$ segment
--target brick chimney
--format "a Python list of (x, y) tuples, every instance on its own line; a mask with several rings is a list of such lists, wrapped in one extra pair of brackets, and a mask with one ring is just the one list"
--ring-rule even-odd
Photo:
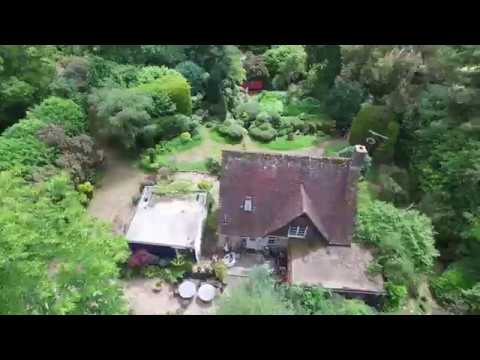
[(361, 145), (355, 145), (353, 153), (347, 182), (346, 197), (346, 202), (356, 202), (357, 190), (357, 186), (361, 173), (362, 166), (364, 165), (368, 152), (365, 146)]

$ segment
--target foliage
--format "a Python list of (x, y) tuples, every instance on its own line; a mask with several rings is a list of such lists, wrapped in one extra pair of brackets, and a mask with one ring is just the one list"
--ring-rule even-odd
[(384, 276), (396, 285), (414, 286), (417, 275), (423, 273), (429, 274), (432, 270), (434, 259), (438, 256), (438, 252), (435, 248), (431, 220), (415, 210), (396, 209), (393, 205), (380, 201), (375, 200), (366, 204), (359, 201), (355, 238), (359, 241), (375, 247), (377, 252), (376, 261), (383, 266)]
[(250, 126), (249, 131), (250, 136), (255, 139), (264, 142), (268, 142), (272, 140), (277, 136), (277, 132), (268, 121), (258, 126), (254, 125)]
[(27, 185), (24, 181), (8, 172), (1, 172), (0, 177), (0, 187), (2, 195), (0, 202), (0, 238), (0, 277), (2, 285), (0, 296), (0, 313), (8, 314), (116, 314), (125, 312), (121, 289), (115, 281), (119, 273), (118, 264), (127, 258), (127, 241), (122, 237), (113, 235), (108, 226), (90, 219), (81, 203), (81, 197), (68, 182), (67, 177), (56, 177), (43, 184), (34, 187)]
[(246, 76), (248, 80), (255, 80), (259, 79), (263, 80), (268, 79), (270, 75), (264, 59), (263, 55), (255, 55), (251, 52), (247, 52), (243, 65), (246, 71)]
[(214, 274), (218, 281), (223, 282), (224, 282), (225, 279), (228, 273), (228, 269), (224, 262), (222, 261), (217, 261), (212, 264), (212, 269), (213, 267)]
[(66, 170), (70, 174), (73, 181), (77, 185), (86, 181), (92, 181), (94, 178), (95, 170), (103, 162), (103, 153), (98, 150), (93, 139), (87, 135), (84, 134), (73, 137), (67, 137), (62, 127), (52, 125), (48, 125), (38, 132), (38, 137), (48, 145), (54, 147), (60, 153), (54, 164), (61, 168)]
[(281, 296), (274, 290), (274, 283), (268, 270), (263, 267), (258, 267), (251, 270), (247, 281), (232, 289), (231, 293), (225, 296), (220, 299), (216, 313), (218, 315), (286, 315), (291, 313), (282, 301)]
[(232, 119), (227, 119), (220, 125), (216, 128), (216, 131), (222, 135), (230, 139), (230, 140), (238, 142), (242, 140), (245, 132), (245, 130), (240, 123)]
[(88, 198), (92, 198), (94, 189), (94, 187), (91, 183), (87, 181), (87, 182), (79, 184), (77, 189), (78, 189), (79, 192), (85, 194)]
[(209, 76), (209, 74), (201, 67), (197, 64), (191, 61), (186, 61), (177, 65), (175, 69), (177, 71), (181, 74), (186, 78), (190, 85), (192, 90), (192, 94), (203, 93), (205, 90), (205, 83)]
[(319, 86), (323, 86), (327, 89), (333, 86), (336, 78), (340, 73), (342, 65), (341, 50), (339, 45), (305, 45), (305, 49), (307, 56), (307, 65), (310, 70), (318, 64), (322, 64), (322, 73), (317, 76), (320, 81), (314, 88)]
[(136, 78), (136, 82), (138, 85), (150, 83), (156, 80), (158, 80), (169, 74), (178, 75), (178, 72), (172, 69), (170, 69), (164, 66), (147, 66), (140, 68), (137, 73)]
[(396, 285), (387, 281), (385, 287), (387, 294), (387, 303), (385, 307), (385, 311), (396, 311), (400, 309), (405, 303), (408, 293), (407, 288), (403, 285)]
[(326, 99), (326, 108), (330, 116), (336, 120), (336, 126), (338, 130), (345, 131), (350, 128), (353, 117), (359, 112), (362, 103), (364, 99), (364, 91), (358, 83), (346, 81), (339, 78), (331, 90), (330, 90)]
[(45, 124), (38, 120), (25, 120), (25, 119), (6, 130), (0, 138), (0, 171), (11, 170), (18, 168), (23, 172), (30, 173), (33, 167), (37, 167), (52, 164), (56, 156), (55, 150), (49, 147), (37, 138), (37, 134), (39, 130), (43, 128)]
[(480, 272), (473, 258), (467, 258), (460, 261), (452, 263), (442, 274), (434, 278), (431, 282), (431, 288), (436, 299), (443, 305), (448, 307), (454, 311), (465, 311), (465, 290), (467, 292), (475, 286), (480, 276)]
[(167, 183), (163, 182), (156, 185), (154, 189), (154, 193), (160, 195), (164, 196), (173, 195), (184, 194), (194, 192), (196, 189), (195, 185), (191, 181), (185, 180), (178, 180)]
[(212, 158), (207, 158), (206, 163), (206, 167), (210, 174), (217, 176), (220, 174), (221, 168), (221, 164), (216, 160)]
[[(373, 152), (372, 157), (376, 160), (384, 162), (392, 160), (399, 130), (399, 125), (395, 120), (392, 113), (385, 107), (372, 105), (365, 105), (356, 116), (353, 121), (349, 139), (350, 144), (353, 145), (360, 144), (367, 145), (367, 138), (373, 138), (380, 143)], [(388, 140), (383, 141), (371, 133), (371, 131), (382, 135), (388, 137)]]
[(97, 121), (97, 125), (102, 135), (118, 140), (125, 148), (130, 149), (134, 148), (140, 134), (142, 134), (146, 126), (151, 124), (151, 117), (149, 114), (153, 108), (153, 102), (150, 96), (126, 89), (100, 89), (93, 92), (89, 97), (89, 103), (93, 108)]
[(53, 96), (46, 99), (27, 113), (27, 119), (33, 118), (38, 119), (44, 122), (59, 125), (63, 127), (68, 135), (77, 135), (86, 131), (87, 126), (86, 115), (81, 107), (71, 100)]
[(286, 89), (289, 84), (298, 80), (305, 75), (306, 69), (306, 53), (303, 45), (281, 45), (270, 49), (265, 52), (265, 62), (270, 75), (274, 80), (274, 86), (277, 90)]
[(209, 192), (212, 189), (213, 185), (212, 183), (206, 180), (201, 180), (197, 185), (199, 189), (205, 191)]
[(87, 83), (90, 88), (127, 88), (137, 83), (137, 75), (138, 69), (136, 66), (130, 65), (119, 64), (113, 61), (104, 59), (104, 58), (97, 56), (90, 56), (88, 59), (88, 64)]
[(48, 45), (0, 45), (0, 129), (3, 129), (10, 125), (17, 120), (24, 117), (26, 109), (43, 98), (48, 94), (48, 87), (54, 76), (55, 72), (55, 66), (54, 61), (56, 54), (56, 50), (54, 46)]
[(261, 112), (266, 112), (270, 114), (276, 113), (282, 115), (284, 112), (284, 104), (286, 101), (286, 93), (279, 91), (264, 91), (258, 95), (257, 99), (259, 103)]

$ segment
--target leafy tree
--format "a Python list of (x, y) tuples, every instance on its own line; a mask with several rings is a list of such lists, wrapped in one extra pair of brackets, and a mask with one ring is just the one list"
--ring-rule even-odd
[(247, 52), (243, 65), (246, 71), (246, 76), (248, 80), (265, 80), (269, 79), (270, 74), (266, 65), (264, 56), (260, 55), (255, 55), (251, 52)]
[(86, 115), (81, 107), (71, 100), (53, 96), (48, 98), (28, 112), (27, 118), (29, 119), (33, 118), (38, 119), (46, 123), (61, 125), (69, 135), (77, 135), (86, 131), (87, 126)]
[(287, 315), (291, 313), (283, 302), (280, 296), (274, 289), (274, 283), (268, 271), (262, 267), (258, 267), (251, 270), (248, 281), (232, 289), (231, 293), (221, 298), (220, 303), (216, 312), (217, 315)]
[(265, 54), (265, 61), (270, 75), (273, 79), (273, 84), (275, 88), (279, 90), (287, 88), (289, 84), (299, 80), (306, 74), (306, 58), (307, 56), (303, 45), (281, 45), (268, 50)]
[(307, 56), (307, 65), (308, 71), (307, 82), (308, 92), (313, 96), (320, 99), (324, 98), (328, 91), (333, 85), (336, 78), (340, 73), (342, 65), (341, 53), (339, 45), (306, 45), (305, 49)]
[(54, 76), (55, 72), (55, 66), (54, 59), (56, 55), (56, 50), (54, 46), (42, 45), (35, 46), (29, 45), (0, 45), (0, 130), (11, 124), (18, 119), (23, 117), (27, 108), (39, 100), (48, 93), (48, 87)]
[(326, 101), (326, 108), (330, 116), (332, 116), (336, 121), (336, 126), (338, 130), (345, 131), (350, 128), (354, 116), (358, 113), (365, 98), (365, 93), (361, 85), (355, 82), (346, 81), (340, 78), (338, 78), (335, 83), (334, 87), (329, 91)]
[(415, 210), (409, 210), (399, 209), (390, 204), (380, 201), (370, 201), (366, 203), (359, 200), (359, 205), (355, 238), (359, 241), (375, 247), (377, 252), (376, 261), (382, 267), (384, 275), (388, 280), (397, 285), (413, 286), (416, 282), (418, 275), (422, 273), (428, 274), (432, 271), (434, 260), (438, 255), (434, 241), (434, 234), (431, 221), (428, 217)]
[(0, 314), (117, 314), (126, 312), (120, 286), (114, 281), (118, 276), (118, 264), (126, 260), (128, 251), (126, 239), (114, 236), (108, 226), (91, 219), (80, 202), (80, 194), (73, 190), (66, 177), (57, 177), (35, 187), (30, 186), (10, 172), (1, 172), (0, 177), (0, 187), (2, 195), (0, 202), (0, 280), (2, 287), (0, 294)]
[(149, 95), (126, 89), (100, 89), (93, 92), (89, 97), (89, 102), (97, 120), (96, 124), (101, 134), (110, 138), (118, 139), (123, 146), (128, 149), (133, 149), (136, 145), (137, 139), (147, 126), (152, 124), (152, 120), (150, 114), (153, 110), (153, 100)]
[(209, 76), (209, 74), (201, 67), (195, 63), (191, 61), (184, 61), (176, 66), (175, 70), (182, 74), (188, 81), (191, 86), (192, 94), (204, 93), (205, 89), (205, 83)]

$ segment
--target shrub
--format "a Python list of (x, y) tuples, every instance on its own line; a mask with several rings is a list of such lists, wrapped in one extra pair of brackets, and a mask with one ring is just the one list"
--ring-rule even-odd
[(260, 105), (257, 101), (253, 100), (249, 100), (249, 101), (241, 104), (237, 107), (236, 111), (237, 115), (243, 119), (248, 122), (251, 122), (255, 120), (257, 116), (261, 111), (261, 107)]
[(259, 101), (261, 111), (264, 111), (271, 114), (271, 113), (284, 114), (284, 105), (286, 101), (286, 92), (276, 91), (264, 91), (257, 97), (258, 103)]
[(87, 197), (91, 199), (93, 195), (94, 187), (90, 182), (86, 182), (79, 185), (78, 186), (78, 191), (81, 193), (85, 194)]
[(146, 126), (152, 124), (151, 116), (149, 114), (153, 109), (153, 100), (149, 95), (136, 92), (129, 89), (98, 89), (89, 96), (89, 102), (93, 109), (97, 118), (96, 124), (101, 134), (110, 138), (117, 139), (125, 148), (130, 149), (134, 148), (140, 134), (142, 134)]
[(207, 79), (209, 75), (204, 69), (195, 63), (191, 61), (186, 61), (181, 63), (176, 66), (175, 70), (182, 74), (187, 80), (190, 84), (192, 89), (192, 93), (195, 94), (199, 93), (203, 93), (205, 89), (205, 84)]
[(396, 311), (400, 309), (404, 304), (408, 294), (407, 288), (403, 285), (396, 285), (390, 282), (386, 282), (385, 288), (387, 293), (387, 302), (385, 308), (388, 311)]
[(440, 275), (434, 278), (431, 282), (431, 288), (434, 295), (441, 305), (446, 306), (455, 311), (464, 311), (464, 291), (467, 291), (473, 287), (479, 278), (478, 271), (475, 271), (476, 267), (474, 264), (475, 260), (471, 259), (467, 259), (453, 263)]
[(252, 52), (248, 52), (244, 61), (243, 65), (246, 71), (246, 75), (248, 80), (254, 80), (261, 79), (263, 80), (268, 79), (270, 74), (266, 65), (264, 57), (261, 55), (254, 55)]
[(217, 127), (217, 131), (222, 135), (227, 137), (232, 140), (237, 141), (241, 141), (243, 138), (245, 130), (240, 124), (240, 123), (234, 120), (228, 119), (227, 118), (221, 125)]
[(38, 131), (46, 126), (45, 123), (35, 119), (27, 120), (24, 119), (6, 130), (0, 138), (0, 171), (10, 170), (15, 167), (19, 167), (27, 173), (31, 172), (33, 167), (42, 166), (52, 164), (56, 156), (55, 150), (44, 143), (37, 137)]
[(288, 83), (305, 73), (306, 69), (306, 53), (303, 45), (280, 45), (280, 46), (267, 50), (264, 55), (265, 57), (265, 62), (271, 77), (279, 75)]
[(392, 159), (394, 154), (394, 149), (399, 131), (399, 125), (394, 119), (393, 115), (386, 107), (366, 104), (359, 112), (356, 116), (353, 121), (349, 139), (350, 145), (362, 144), (366, 144), (367, 138), (372, 137), (379, 141), (381, 141), (369, 132), (373, 131), (389, 138), (387, 141), (381, 143), (381, 145), (376, 148), (373, 154), (373, 158), (382, 161), (388, 161)]
[(28, 113), (27, 118), (36, 118), (46, 123), (50, 123), (62, 126), (69, 135), (77, 135), (86, 131), (87, 124), (86, 119), (86, 115), (80, 106), (71, 100), (52, 96), (43, 101), (42, 103), (36, 106)]
[(221, 298), (219, 304), (217, 311), (217, 315), (286, 315), (291, 313), (283, 302), (279, 294), (275, 291), (274, 282), (270, 275), (269, 271), (263, 267), (258, 267), (251, 270), (247, 281), (232, 289), (230, 294)]
[(79, 184), (93, 179), (95, 174), (95, 170), (103, 162), (103, 153), (97, 149), (94, 139), (84, 134), (74, 137), (67, 137), (63, 128), (53, 125), (48, 125), (38, 132), (38, 137), (48, 145), (56, 148), (59, 152), (59, 156), (55, 161), (55, 165), (68, 171), (74, 184)]
[(185, 78), (180, 73), (174, 72), (176, 73), (170, 73), (156, 80), (139, 86), (135, 89), (151, 94), (155, 94), (157, 97), (159, 93), (167, 94), (170, 99), (176, 106), (176, 110), (182, 114), (187, 115), (191, 115), (192, 111), (192, 102), (190, 86)]
[(156, 264), (158, 261), (158, 257), (154, 255), (143, 249), (141, 249), (136, 251), (131, 255), (129, 260), (128, 261), (128, 266), (131, 268), (142, 268), (151, 265)]
[(218, 281), (222, 282), (223, 283), (225, 279), (228, 274), (228, 269), (224, 262), (222, 261), (215, 261), (212, 266), (214, 274)]
[(326, 109), (329, 115), (335, 119), (337, 129), (341, 131), (345, 131), (350, 128), (354, 116), (358, 113), (365, 98), (365, 94), (364, 90), (359, 83), (347, 81), (341, 79), (337, 79), (333, 88), (330, 90), (326, 99)]
[(261, 125), (257, 127), (258, 126), (251, 126), (249, 129), (249, 134), (255, 139), (264, 142), (268, 142), (274, 139), (277, 135), (277, 133), (270, 123), (265, 123)]
[(209, 192), (212, 189), (213, 185), (212, 183), (206, 180), (201, 180), (197, 185), (199, 189), (205, 191)]
[(220, 175), (221, 168), (221, 164), (216, 160), (212, 158), (207, 158), (206, 163), (206, 167), (210, 174), (216, 176)]
[(137, 73), (137, 84), (145, 84), (150, 83), (162, 78), (167, 75), (174, 74), (172, 75), (177, 75), (178, 73), (177, 71), (168, 68), (164, 66), (145, 66), (140, 69)]
[(433, 231), (431, 219), (415, 210), (396, 209), (393, 205), (380, 201), (373, 201), (366, 204), (359, 201), (359, 206), (355, 238), (360, 241), (373, 246), (377, 249), (377, 262), (382, 265), (385, 277), (398, 285), (413, 286), (416, 282), (418, 274), (431, 272), (434, 260), (439, 254), (434, 245)]
[(196, 189), (195, 185), (191, 181), (185, 180), (177, 180), (170, 182), (162, 182), (156, 185), (154, 189), (154, 192), (159, 195), (173, 195), (190, 193), (195, 191)]
[(188, 132), (184, 132), (180, 134), (180, 138), (183, 142), (187, 142), (192, 140), (192, 137), (190, 133)]
[(149, 112), (150, 115), (154, 118), (158, 118), (164, 116), (173, 115), (176, 111), (177, 108), (175, 103), (171, 99), (167, 93), (155, 82), (141, 85), (133, 89), (134, 90), (148, 95), (152, 98), (153, 106)]

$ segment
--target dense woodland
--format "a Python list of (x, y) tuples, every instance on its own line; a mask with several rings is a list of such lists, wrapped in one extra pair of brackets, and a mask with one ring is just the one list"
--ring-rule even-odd
[[(137, 158), (141, 167), (150, 172), (169, 165), (163, 155), (200, 141), (200, 129), (209, 128), (226, 141), (237, 142), (247, 136), (262, 145), (292, 148), (305, 140), (328, 136), (349, 141), (340, 148), (329, 149), (328, 156), (350, 156), (354, 144), (366, 144), (371, 158), (360, 185), (358, 217), (355, 240), (374, 249), (376, 262), (370, 271), (383, 274), (389, 299), (380, 312), (398, 313), (410, 300), (419, 305), (419, 313), (428, 312), (421, 302), (425, 286), (443, 308), (457, 314), (480, 313), (480, 46), (334, 45), (1, 45), (0, 54), (0, 314), (117, 314), (128, 313), (117, 280), (129, 255), (126, 239), (113, 234), (109, 226), (90, 217), (84, 210), (94, 192), (97, 173), (103, 161), (102, 145), (115, 143), (125, 155)], [(319, 289), (278, 286), (261, 269), (252, 275), (251, 283), (221, 303), (220, 314), (371, 314), (377, 311), (358, 301), (339, 298)], [(262, 79), (266, 89), (253, 97), (242, 87), (243, 82)], [(214, 174), (219, 171), (216, 159), (206, 159), (203, 166)]]

